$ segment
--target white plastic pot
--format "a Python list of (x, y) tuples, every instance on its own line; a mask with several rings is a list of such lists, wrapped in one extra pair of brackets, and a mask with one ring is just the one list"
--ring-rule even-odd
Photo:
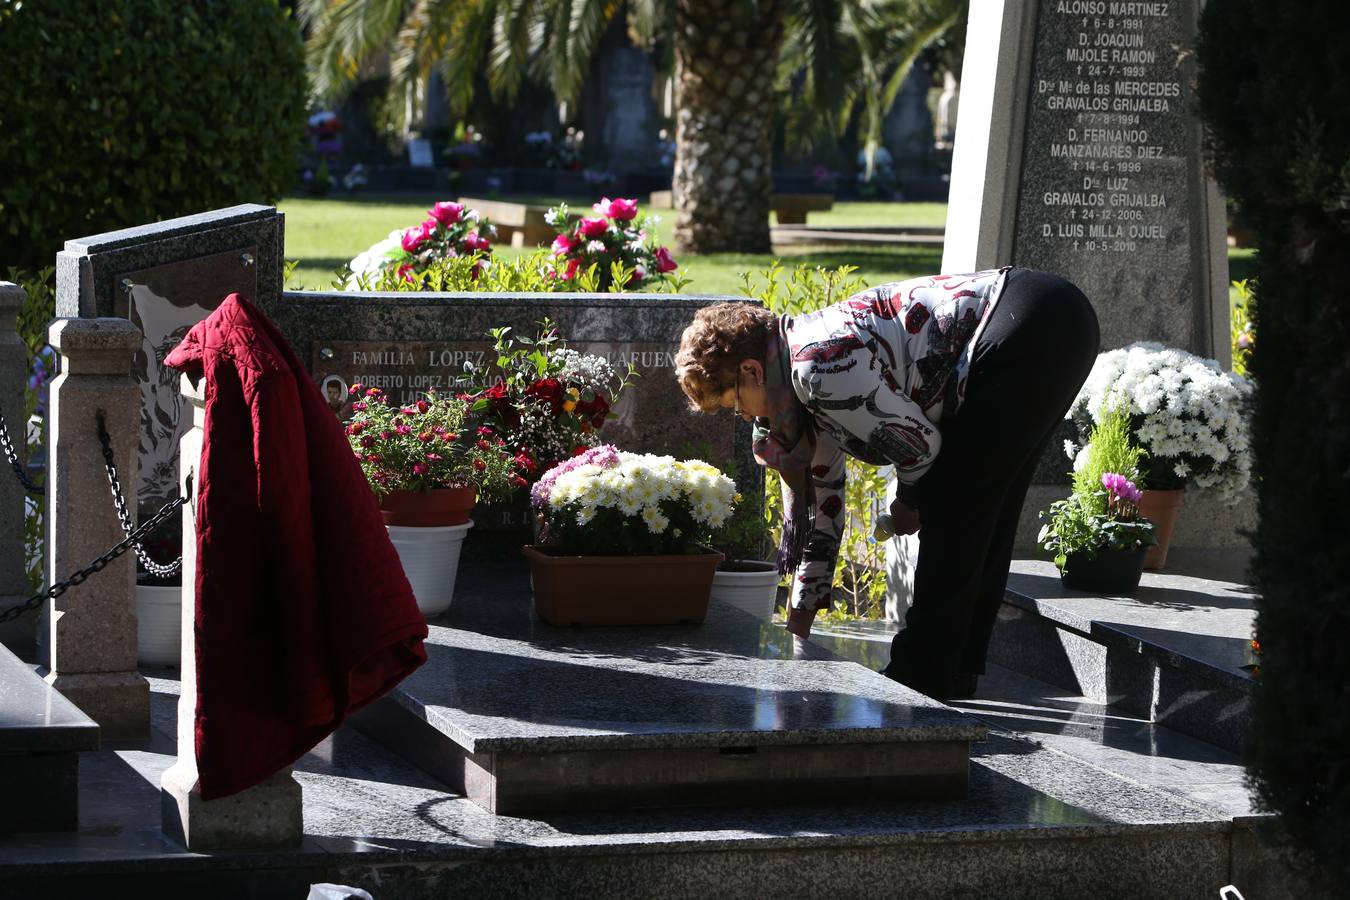
[(451, 604), (463, 540), (474, 523), (470, 522), (460, 525), (437, 527), (386, 526), (391, 539), (413, 591), (419, 608), (424, 616), (431, 617), (443, 613)]
[(182, 587), (177, 585), (136, 585), (135, 590), (139, 661), (146, 664), (169, 666), (179, 666), (181, 661), (182, 607)]
[(755, 561), (748, 564), (762, 568), (762, 571), (738, 572), (718, 570), (714, 575), (711, 598), (734, 606), (764, 621), (771, 621), (775, 608), (778, 584), (781, 578), (774, 563), (770, 562)]

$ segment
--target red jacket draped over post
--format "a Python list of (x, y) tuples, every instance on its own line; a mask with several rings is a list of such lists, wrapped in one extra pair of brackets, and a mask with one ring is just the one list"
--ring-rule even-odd
[(211, 800), (251, 787), (289, 765), (332, 732), (347, 715), (380, 696), (427, 660), (422, 642), (429, 632), (385, 530), (375, 499), (331, 409), (292, 350), (271, 322), (238, 294), (230, 294), (209, 317), (194, 327), (165, 363), (205, 382), (205, 428), (201, 461), (196, 467), (197, 554), (195, 623), (197, 682), (195, 745), (201, 796)]

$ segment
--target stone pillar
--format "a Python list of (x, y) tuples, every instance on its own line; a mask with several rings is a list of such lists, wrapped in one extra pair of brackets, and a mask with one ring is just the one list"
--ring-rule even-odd
[[(26, 462), (26, 426), (24, 389), (28, 365), (27, 348), (17, 333), (17, 317), (27, 297), (22, 287), (9, 282), (0, 282), (0, 403), (10, 435), (21, 462)], [(28, 594), (24, 547), (25, 491), (4, 460), (0, 462), (0, 513), (0, 611), (23, 602)], [(38, 612), (34, 611), (0, 626), (0, 641), (24, 656), (32, 650)]]
[(197, 697), (195, 639), (197, 550), (196, 537), (196, 474), (201, 456), (205, 415), (204, 384), (195, 386), (187, 376), (182, 376), (182, 391), (192, 410), (192, 424), (179, 443), (180, 490), (189, 502), (183, 507), (182, 574), (183, 586), (180, 696), (177, 718), (178, 760), (161, 776), (162, 828), (167, 835), (183, 843), (189, 850), (201, 852), (298, 846), (303, 835), (302, 791), (288, 767), (256, 787), (213, 801), (204, 801), (196, 787), (198, 773), (195, 752), (194, 718)]
[[(53, 584), (88, 564), (124, 538), (109, 489), (100, 443), (97, 437), (96, 412), (103, 410), (122, 484), (135, 485), (140, 409), (140, 389), (130, 376), (133, 352), (140, 347), (140, 332), (123, 318), (60, 319), (51, 325), (48, 339), (61, 356), (61, 374), (51, 383), (48, 422), (49, 462), (46, 479), (46, 540), (48, 580)], [(46, 680), (100, 725), (105, 739), (143, 739), (149, 735), (149, 686), (137, 670), (137, 626), (134, 603), (134, 554), (126, 553), (46, 605), (44, 641)]]

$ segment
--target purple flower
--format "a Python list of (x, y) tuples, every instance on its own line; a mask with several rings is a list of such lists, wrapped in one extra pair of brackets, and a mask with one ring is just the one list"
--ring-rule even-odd
[(1133, 504), (1138, 502), (1142, 495), (1142, 491), (1137, 488), (1131, 481), (1124, 476), (1116, 473), (1104, 473), (1101, 480), (1104, 487), (1111, 495)]
[(618, 465), (620, 461), (619, 453), (613, 445), (604, 444), (597, 446), (558, 464), (549, 469), (531, 489), (531, 506), (537, 508), (542, 508), (547, 504), (551, 489), (557, 478), (584, 465), (594, 465), (604, 468), (611, 468)]

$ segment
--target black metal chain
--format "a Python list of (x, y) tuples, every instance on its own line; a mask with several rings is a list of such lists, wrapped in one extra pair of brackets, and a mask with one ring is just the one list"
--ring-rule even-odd
[[(96, 414), (97, 427), (110, 488), (118, 517), (124, 534), (130, 536), (135, 529), (121, 489), (103, 411), (99, 409)], [(133, 545), (138, 559), (147, 572), (155, 578), (165, 579), (177, 574), (181, 569), (182, 561), (181, 556), (171, 564), (160, 564), (152, 560), (139, 541)]]
[(44, 487), (33, 482), (28, 475), (19, 459), (9, 434), (2, 407), (0, 407), (0, 445), (9, 464), (13, 469), (16, 476), (28, 493), (41, 496), (44, 492)]
[[(64, 580), (53, 585), (45, 591), (35, 595), (23, 603), (0, 612), (0, 623), (12, 620), (44, 603), (47, 599), (55, 599), (72, 587), (79, 585), (91, 575), (101, 570), (132, 547), (138, 546), (143, 539), (166, 521), (180, 507), (186, 503), (186, 498), (180, 497), (169, 502), (144, 523), (128, 535), (124, 540), (107, 551), (87, 566), (77, 571)], [(192, 490), (191, 478), (189, 474), (187, 487), (189, 496)]]

